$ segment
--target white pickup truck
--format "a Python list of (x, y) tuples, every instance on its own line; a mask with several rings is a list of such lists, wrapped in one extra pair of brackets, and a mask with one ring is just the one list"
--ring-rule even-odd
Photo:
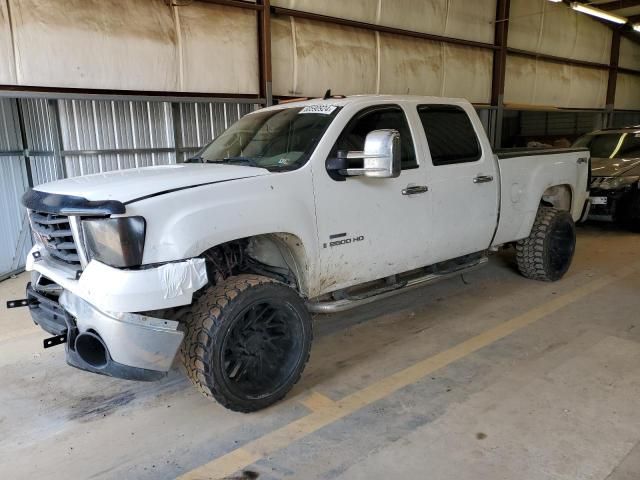
[(170, 368), (180, 347), (188, 376), (202, 392), (230, 409), (246, 412), (261, 409), (281, 399), (298, 380), (309, 356), (312, 334), (311, 313), (337, 312), (477, 267), (487, 261), (488, 251), (515, 244), (518, 268), (525, 277), (549, 281), (559, 280), (570, 266), (575, 246), (575, 222), (586, 213), (588, 195), (589, 151), (582, 149), (493, 152), (474, 108), (464, 99), (403, 96), (350, 96), (288, 103), (255, 111), (238, 121), (186, 163), (91, 175), (37, 186), (25, 194), (22, 202), (28, 210), (35, 241), (26, 265), (32, 276), (25, 299), (10, 301), (8, 307), (28, 306), (35, 322), (54, 336), (45, 340), (45, 347), (65, 343), (68, 363), (84, 370), (128, 379), (147, 380), (161, 378)]

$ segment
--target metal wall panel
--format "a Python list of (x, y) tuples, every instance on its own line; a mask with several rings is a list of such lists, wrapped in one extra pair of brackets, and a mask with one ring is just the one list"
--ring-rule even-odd
[(26, 213), (20, 204), (20, 198), (28, 187), (28, 182), (25, 159), (22, 155), (9, 154), (22, 150), (22, 145), (17, 106), (17, 102), (12, 99), (0, 99), (0, 210), (2, 214), (0, 218), (0, 278), (18, 269), (23, 265), (26, 254), (31, 245), (31, 240), (26, 218)]
[(51, 103), (45, 99), (21, 99), (20, 103), (24, 125), (27, 148), (30, 152), (29, 158), (34, 185), (50, 182), (64, 177), (64, 166), (60, 156), (56, 154), (58, 144), (55, 113), (51, 107)]
[[(170, 103), (164, 102), (115, 101), (58, 100), (62, 148), (65, 152), (80, 151), (120, 150), (124, 149), (139, 150), (173, 148), (173, 123)], [(121, 169), (175, 163), (175, 154), (171, 152), (137, 152), (119, 153), (109, 152), (104, 154), (90, 153), (74, 155), (65, 155), (67, 176), (75, 176)]]
[(16, 101), (14, 99), (0, 98), (0, 151), (9, 152), (23, 149), (19, 126), (18, 114)]
[(522, 111), (520, 114), (520, 134), (524, 136), (554, 136), (563, 135), (572, 138), (585, 133), (591, 132), (599, 127), (599, 118), (601, 114), (594, 112), (562, 112), (554, 111), (550, 112), (536, 111)]
[(18, 269), (23, 265), (28, 251), (31, 246), (31, 240), (26, 213), (20, 202), (21, 197), (28, 187), (24, 158), (20, 156), (0, 156), (0, 210), (2, 214), (0, 218), (0, 278), (9, 273)]
[(229, 103), (182, 103), (178, 106), (178, 116), (177, 137), (179, 153), (178, 161), (183, 161), (217, 136), (241, 117), (256, 109), (260, 105)]
[(615, 127), (619, 127), (634, 126), (640, 125), (640, 112), (617, 112), (614, 113), (611, 126)]

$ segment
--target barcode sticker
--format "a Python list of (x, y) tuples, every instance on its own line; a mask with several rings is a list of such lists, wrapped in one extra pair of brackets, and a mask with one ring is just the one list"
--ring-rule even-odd
[(303, 108), (299, 113), (300, 114), (313, 113), (327, 115), (331, 114), (338, 106), (332, 105), (310, 105)]

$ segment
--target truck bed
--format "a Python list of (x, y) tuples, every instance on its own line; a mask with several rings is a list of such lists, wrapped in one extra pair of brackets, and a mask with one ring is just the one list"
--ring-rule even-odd
[(564, 186), (570, 190), (571, 200), (571, 214), (575, 221), (579, 220), (588, 197), (589, 157), (589, 150), (585, 148), (568, 148), (556, 149), (534, 148), (518, 148), (495, 151), (500, 175), (500, 212), (497, 230), (492, 245), (498, 245), (522, 239), (529, 235), (538, 209), (540, 199), (544, 196), (546, 189), (552, 186)]

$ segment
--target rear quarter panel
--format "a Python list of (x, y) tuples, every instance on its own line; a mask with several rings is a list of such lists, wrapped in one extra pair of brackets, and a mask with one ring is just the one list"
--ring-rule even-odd
[(558, 185), (566, 185), (570, 187), (572, 196), (571, 213), (575, 221), (579, 221), (588, 193), (587, 188), (589, 163), (578, 163), (578, 159), (590, 157), (587, 151), (562, 153), (533, 155), (498, 159), (501, 192), (499, 224), (492, 245), (498, 245), (528, 237), (544, 192), (550, 187)]

